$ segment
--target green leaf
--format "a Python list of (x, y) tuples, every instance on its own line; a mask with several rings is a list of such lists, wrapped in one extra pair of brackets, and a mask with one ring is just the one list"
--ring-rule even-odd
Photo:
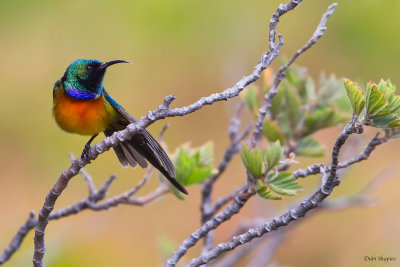
[[(176, 175), (175, 179), (184, 186), (188, 186), (194, 184), (203, 182), (206, 179), (216, 174), (217, 171), (213, 168), (213, 142), (207, 142), (206, 144), (198, 148), (194, 149), (190, 149), (188, 145), (183, 145), (176, 150), (173, 157), (175, 165)], [(176, 190), (172, 189), (172, 191), (178, 198), (183, 199), (185, 197)]]
[(365, 105), (365, 102), (362, 90), (359, 88), (357, 84), (347, 79), (344, 80), (344, 85), (354, 113), (355, 115), (359, 116), (363, 109)]
[[(293, 67), (289, 67), (284, 71), (285, 75), (286, 78), (289, 83), (293, 85), (296, 85), (298, 81), (299, 77), (299, 73), (298, 69)], [(287, 61), (286, 59), (285, 61)]]
[(186, 186), (202, 182), (204, 180), (207, 178), (211, 177), (216, 172), (213, 172), (213, 168), (211, 167), (197, 167), (197, 166), (193, 168), (192, 171), (186, 181), (186, 184), (183, 186)]
[(270, 170), (278, 164), (282, 156), (283, 152), (279, 140), (272, 145), (273, 146), (268, 146), (262, 153), (262, 157), (263, 161), (267, 164), (267, 171)]
[(244, 164), (246, 169), (253, 177), (258, 178), (262, 176), (266, 171), (266, 167), (264, 161), (263, 163), (261, 152), (256, 149), (252, 148), (250, 148), (245, 142), (241, 145), (243, 146), (243, 150), (241, 154), (241, 158), (243, 163)]
[(271, 120), (267, 118), (265, 118), (262, 130), (263, 135), (271, 142), (274, 142), (278, 140), (283, 144), (284, 142), (284, 138), (283, 134), (280, 129), (280, 128), (276, 123)]
[(300, 156), (313, 157), (319, 157), (324, 155), (325, 149), (317, 140), (310, 136), (307, 136), (299, 141), (296, 148), (296, 154)]
[(388, 127), (389, 128), (396, 128), (400, 126), (400, 121), (398, 120), (391, 122)]
[(306, 136), (318, 130), (329, 127), (334, 126), (340, 123), (348, 121), (349, 117), (348, 115), (340, 111), (336, 110), (332, 107), (323, 107), (316, 110), (307, 114), (305, 119), (303, 132), (302, 136)]
[[(311, 89), (306, 87), (308, 86), (315, 86), (312, 84), (312, 80), (305, 76), (300, 78), (299, 79), (295, 85), (296, 88), (302, 104), (303, 104), (307, 103), (308, 95), (309, 97), (308, 90)], [(309, 80), (311, 81), (308, 81)]]
[(199, 163), (205, 166), (209, 166), (209, 167), (213, 165), (214, 155), (214, 143), (210, 141), (208, 141), (208, 142), (199, 148)]
[(273, 191), (281, 195), (295, 195), (298, 191), (302, 190), (302, 188), (297, 182), (294, 177), (291, 173), (281, 173), (274, 175), (270, 178), (269, 179), (268, 184)]
[(319, 83), (319, 88), (317, 93), (316, 102), (316, 106), (319, 107), (327, 106), (335, 102), (343, 96), (342, 90), (343, 86), (341, 81), (337, 79), (335, 75), (331, 74), (327, 80), (325, 73), (321, 73)]
[(381, 79), (377, 86), (378, 90), (381, 92), (385, 95), (390, 94), (394, 94), (395, 92), (395, 86), (393, 86), (389, 79), (386, 81), (385, 81), (382, 79)]
[(193, 168), (193, 164), (192, 160), (189, 155), (187, 150), (183, 148), (179, 148), (175, 160), (176, 178), (180, 183), (185, 184), (187, 180), (190, 175)]
[(389, 114), (390, 113), (389, 108), (389, 104), (387, 100), (382, 92), (378, 90), (378, 89), (375, 83), (369, 82), (367, 86), (366, 97), (366, 108), (367, 116), (370, 117), (374, 117), (385, 116)]
[(300, 112), (301, 108), (300, 99), (298, 95), (290, 88), (287, 86), (285, 86), (281, 89), (283, 89), (283, 94), (285, 102), (285, 106), (284, 111), (290, 123), (291, 129), (295, 131), (300, 116), (302, 113)]
[(391, 95), (388, 97), (389, 107), (390, 112), (395, 112), (400, 109), (400, 96), (395, 95)]
[(386, 128), (390, 127), (391, 123), (393, 126), (394, 125), (396, 124), (392, 124), (393, 123), (400, 118), (396, 115), (392, 114), (389, 114), (385, 116), (377, 117), (373, 118), (372, 122), (372, 126), (380, 128)]
[(271, 191), (269, 187), (263, 184), (262, 181), (258, 180), (257, 183), (257, 193), (262, 197), (266, 199), (278, 200), (283, 199), (279, 196), (278, 196)]
[(280, 86), (277, 93), (271, 102), (271, 106), (270, 110), (271, 116), (272, 119), (276, 119), (279, 113), (281, 112), (282, 108), (283, 97), (282, 86)]
[(185, 200), (186, 198), (184, 194), (183, 194), (178, 190), (174, 187), (171, 187), (171, 192), (180, 200)]
[(258, 89), (254, 87), (251, 87), (247, 88), (242, 96), (242, 98), (249, 109), (253, 111), (259, 108), (258, 97)]
[(313, 99), (314, 98), (315, 98), (316, 91), (316, 87), (314, 82), (312, 78), (308, 77), (306, 83), (306, 98), (304, 103)]
[(176, 241), (169, 236), (163, 235), (159, 236), (158, 234), (157, 239), (158, 249), (161, 253), (162, 258), (166, 260), (173, 253), (176, 248), (178, 244)]

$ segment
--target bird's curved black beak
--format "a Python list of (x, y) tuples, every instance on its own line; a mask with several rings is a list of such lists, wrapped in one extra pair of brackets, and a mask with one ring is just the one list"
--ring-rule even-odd
[(115, 64), (120, 63), (130, 63), (129, 61), (121, 60), (114, 60), (106, 62), (100, 64), (100, 65), (97, 69), (97, 71), (101, 71), (106, 69), (108, 67)]

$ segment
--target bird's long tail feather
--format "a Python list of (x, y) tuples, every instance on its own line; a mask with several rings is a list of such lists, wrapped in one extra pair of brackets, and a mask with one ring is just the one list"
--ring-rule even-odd
[[(135, 135), (129, 140), (121, 143), (113, 148), (122, 166), (127, 167), (128, 165), (135, 167), (139, 164), (142, 168), (146, 168), (147, 164), (146, 160), (149, 162), (165, 176), (171, 184), (172, 184), (180, 191), (185, 194), (189, 194), (186, 189), (174, 179), (175, 175), (175, 169), (167, 154), (157, 141), (152, 137), (150, 133), (145, 130), (144, 131)], [(104, 132), (106, 136), (110, 136), (114, 131), (109, 130)]]

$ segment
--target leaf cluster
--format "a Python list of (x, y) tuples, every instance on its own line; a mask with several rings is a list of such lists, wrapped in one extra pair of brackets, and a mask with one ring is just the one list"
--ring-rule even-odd
[[(343, 92), (343, 84), (333, 74), (327, 78), (325, 74), (321, 74), (317, 87), (311, 77), (307, 75), (305, 69), (293, 67), (287, 69), (285, 73), (286, 77), (281, 83), (278, 92), (272, 101), (270, 111), (265, 120), (262, 131), (264, 136), (268, 141), (273, 142), (279, 140), (281, 144), (288, 145), (291, 143), (296, 144), (290, 150), (301, 156), (316, 157), (324, 155), (325, 148), (315, 139), (311, 135), (322, 129), (338, 125), (349, 120), (350, 115), (346, 98)], [(267, 93), (270, 88), (266, 88), (263, 92), (260, 88), (252, 87), (243, 94), (243, 99), (249, 109), (256, 115), (259, 107), (259, 95)]]
[(246, 168), (246, 169), (253, 177), (257, 179), (257, 191), (260, 196), (267, 199), (281, 200), (281, 195), (293, 195), (302, 188), (296, 181), (294, 177), (291, 173), (281, 173), (274, 169), (278, 164), (283, 154), (283, 150), (279, 141), (277, 141), (262, 151), (249, 147), (247, 144), (243, 143), (243, 150), (241, 154), (242, 161)]
[(395, 95), (395, 86), (388, 80), (384, 81), (383, 79), (377, 84), (369, 82), (363, 91), (355, 82), (345, 78), (344, 83), (348, 98), (354, 114), (362, 117), (361, 120), (364, 124), (380, 128), (395, 128), (400, 126), (400, 96)]
[[(213, 142), (207, 142), (207, 143), (197, 148), (190, 148), (189, 144), (185, 144), (176, 149), (173, 156), (173, 159), (176, 172), (176, 176), (175, 178), (181, 185), (185, 186), (189, 186), (194, 184), (203, 182), (204, 180), (213, 176), (218, 172), (213, 166), (214, 152), (214, 147)], [(184, 197), (179, 191), (172, 187), (172, 191), (179, 199), (184, 199)]]

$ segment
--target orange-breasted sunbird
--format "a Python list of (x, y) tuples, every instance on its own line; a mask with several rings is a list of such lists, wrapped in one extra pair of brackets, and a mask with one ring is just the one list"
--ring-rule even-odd
[[(94, 138), (102, 131), (107, 137), (111, 135), (115, 132), (124, 129), (129, 124), (136, 121), (130, 114), (109, 95), (103, 86), (103, 81), (107, 67), (119, 63), (129, 63), (128, 61), (120, 60), (115, 60), (107, 62), (101, 62), (97, 60), (89, 59), (77, 59), (69, 65), (61, 79), (57, 80), (53, 89), (53, 114), (56, 121), (60, 128), (67, 132), (92, 136), (86, 144), (81, 157), (88, 157), (90, 149), (90, 145)], [(142, 168), (146, 168), (149, 162), (156, 168), (181, 192), (187, 194), (186, 189), (174, 179), (175, 175), (175, 170), (174, 166), (164, 150), (148, 131), (144, 130), (134, 135), (131, 139), (113, 146), (114, 151), (123, 167), (131, 166), (135, 167), (139, 164)]]

